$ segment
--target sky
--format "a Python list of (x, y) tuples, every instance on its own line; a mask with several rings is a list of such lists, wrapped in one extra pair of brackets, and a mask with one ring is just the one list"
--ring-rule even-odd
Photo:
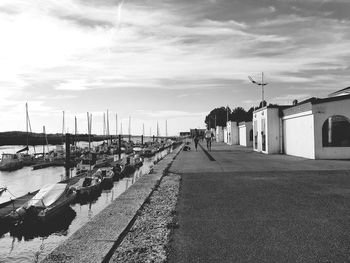
[[(131, 134), (141, 134), (144, 124), (146, 135), (155, 134), (158, 121), (161, 135), (165, 135), (165, 123), (167, 119), (168, 135), (176, 135), (191, 128), (205, 128), (204, 117), (214, 108), (224, 106), (249, 108), (257, 105), (261, 99), (261, 88), (251, 83), (247, 76), (251, 76), (257, 81), (261, 81), (262, 71), (268, 84), (265, 88), (265, 99), (268, 103), (289, 104), (295, 99), (301, 100), (311, 97), (325, 97), (330, 93), (349, 86), (350, 44), (350, 0), (123, 0), (0, 0), (0, 131), (26, 130), (25, 114), (25, 103), (28, 102), (29, 115), (33, 132), (42, 132), (44, 124), (48, 133), (62, 132), (63, 110), (65, 114), (65, 131), (74, 133), (74, 116), (78, 117), (78, 133), (87, 133), (87, 112), (92, 114), (92, 133), (103, 134), (103, 113), (109, 110), (110, 134), (122, 133), (127, 134), (129, 115), (131, 119)], [(119, 117), (116, 126), (116, 113)]]

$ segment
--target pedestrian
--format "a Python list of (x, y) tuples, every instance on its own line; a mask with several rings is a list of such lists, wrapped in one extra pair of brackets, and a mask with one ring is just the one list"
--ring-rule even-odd
[(211, 150), (211, 142), (213, 135), (210, 129), (208, 128), (205, 132), (205, 136), (207, 144), (207, 148), (210, 152)]
[(200, 138), (199, 137), (198, 131), (196, 128), (195, 131), (194, 138), (195, 148), (197, 152), (198, 143)]

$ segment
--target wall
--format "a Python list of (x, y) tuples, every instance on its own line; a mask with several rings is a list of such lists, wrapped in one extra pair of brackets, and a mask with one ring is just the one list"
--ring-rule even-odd
[(280, 153), (280, 124), (279, 109), (277, 108), (267, 108), (267, 115), (266, 120), (267, 118), (266, 134), (266, 138), (267, 142), (266, 143), (267, 147), (265, 153), (272, 154), (276, 153)]
[(227, 121), (228, 135), (228, 144), (231, 145), (237, 145), (239, 142), (239, 132), (238, 127), (236, 122), (230, 122), (232, 121), (228, 122)]
[(315, 159), (350, 159), (350, 147), (323, 147), (322, 142), (322, 127), (324, 122), (330, 117), (336, 115), (341, 115), (347, 117), (350, 121), (350, 99), (345, 100), (335, 101), (318, 104), (313, 105), (314, 120), (315, 130), (314, 128), (315, 134)]
[(243, 122), (239, 127), (239, 144), (243, 146), (250, 147), (254, 146), (253, 145), (253, 141), (250, 141), (250, 132), (253, 128), (252, 126), (252, 122)]
[(290, 115), (290, 116), (283, 117), (283, 138), (284, 154), (290, 155), (313, 159), (315, 159), (315, 149), (314, 126), (314, 117), (311, 110), (302, 113)]
[[(266, 107), (253, 112), (253, 127), (254, 131), (253, 149), (256, 151), (270, 154), (279, 153), (280, 151), (280, 127), (279, 108), (272, 108)], [(257, 142), (257, 148), (254, 147), (256, 140)]]
[(223, 128), (221, 126), (217, 126), (216, 129), (216, 142), (223, 142), (224, 140), (223, 132)]
[(224, 127), (223, 132), (224, 143), (228, 143), (228, 132), (227, 127)]

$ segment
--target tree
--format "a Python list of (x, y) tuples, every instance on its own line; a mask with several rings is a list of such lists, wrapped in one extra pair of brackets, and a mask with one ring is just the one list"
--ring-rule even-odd
[(229, 121), (230, 119), (231, 109), (228, 107), (219, 107), (221, 108), (216, 108), (209, 113), (210, 114), (206, 116), (205, 121), (207, 128), (215, 128), (215, 125), (218, 126), (226, 127), (227, 117), (227, 112), (228, 110)]

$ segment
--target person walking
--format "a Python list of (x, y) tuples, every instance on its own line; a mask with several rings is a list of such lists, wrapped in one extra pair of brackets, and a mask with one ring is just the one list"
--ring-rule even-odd
[(211, 150), (211, 142), (213, 135), (211, 130), (209, 130), (209, 127), (205, 132), (205, 137), (207, 144), (207, 148), (210, 152)]
[(195, 131), (194, 138), (195, 148), (197, 152), (198, 143), (200, 138), (199, 137), (198, 131), (196, 128)]

